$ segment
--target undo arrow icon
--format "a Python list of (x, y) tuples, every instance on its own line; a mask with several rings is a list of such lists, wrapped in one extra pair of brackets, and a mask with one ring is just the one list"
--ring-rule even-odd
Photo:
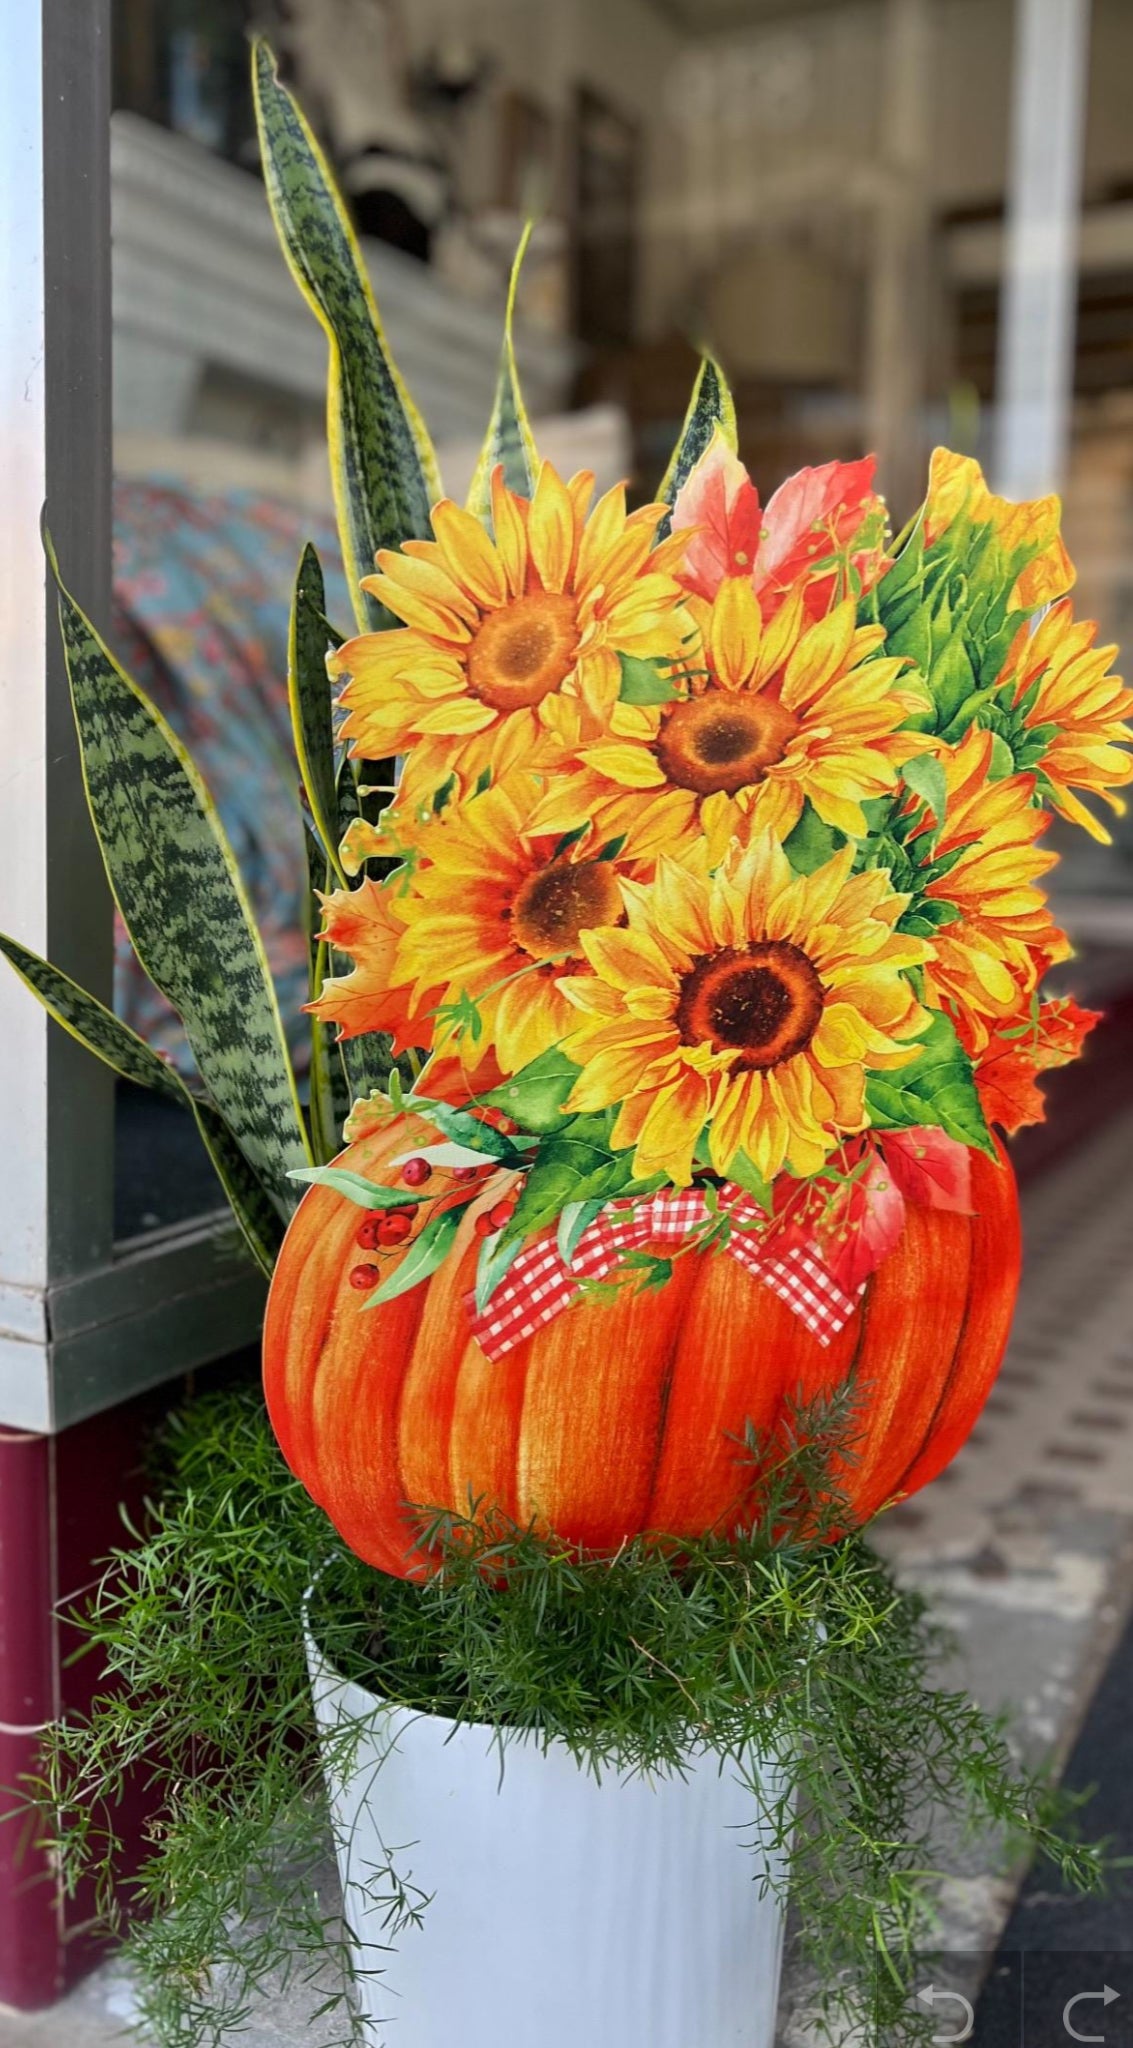
[(961, 1993), (929, 1985), (917, 1992), (918, 1999), (931, 2007), (943, 2000), (953, 2001), (964, 2009), (965, 2022), (960, 2031), (935, 2034), (931, 2038), (937, 2045), (962, 2043), (968, 2040), (974, 2028), (974, 2011), (971, 2002)]

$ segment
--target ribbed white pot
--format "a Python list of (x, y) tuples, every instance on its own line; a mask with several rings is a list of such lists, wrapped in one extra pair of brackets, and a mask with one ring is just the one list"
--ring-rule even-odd
[[(593, 1780), (560, 1744), (545, 1752), (526, 1738), (508, 1742), (502, 1754), (491, 1729), (395, 1708), (334, 1672), (308, 1642), (319, 1725), (330, 1738), (327, 1777), (346, 1918), (355, 1947), (361, 2002), (373, 2048), (773, 2048), (783, 1929), (782, 1906), (759, 1882), (767, 1869), (751, 1787), (711, 1755), (695, 1761), (685, 1778)], [(401, 1882), (429, 1899), (419, 1923), (390, 1934), (388, 1869), (392, 1864)], [(349, 1773), (336, 1772), (333, 1736), (345, 1724), (358, 1732)]]

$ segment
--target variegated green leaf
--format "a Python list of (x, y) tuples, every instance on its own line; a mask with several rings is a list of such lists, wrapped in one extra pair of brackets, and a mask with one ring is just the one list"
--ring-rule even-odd
[(430, 534), (429, 509), (442, 493), (434, 453), (426, 430), (390, 354), (365, 266), (328, 166), (300, 109), (278, 79), (273, 54), (265, 41), (256, 40), (253, 56), (254, 89), (264, 176), (276, 228), (293, 277), (328, 337), (328, 417), (332, 477), (344, 560), (353, 589), (361, 629), (388, 623), (388, 614), (358, 589), (360, 578), (373, 572), (375, 551)]
[(339, 1040), (337, 1047), (345, 1074), (347, 1088), (351, 1101), (357, 1101), (369, 1096), (375, 1090), (386, 1090), (393, 1065), (392, 1041), (387, 1034), (380, 1032), (367, 1032)]
[(123, 1078), (180, 1102), (188, 1091), (174, 1069), (112, 1012), (52, 964), (7, 935), (0, 935), (0, 952), (59, 1025)]
[(261, 1271), (270, 1279), (283, 1238), (283, 1228), (275, 1202), (263, 1183), (252, 1169), (224, 1120), (211, 1104), (190, 1096), (189, 1101), (199, 1132), (246, 1244)]
[(295, 1202), (287, 1174), (309, 1158), (298, 1097), (270, 971), (241, 878), (211, 798), (185, 748), (154, 706), (122, 670), (76, 604), (60, 584), (60, 614), (88, 803), (112, 887), (137, 956), (149, 977), (177, 1010), (209, 1093), (254, 1173), (261, 1178), (285, 1215)]
[(734, 401), (720, 366), (711, 355), (705, 355), (695, 383), (681, 432), (657, 496), (671, 507), (694, 466), (708, 446), (715, 428), (719, 426), (731, 449), (737, 448), (737, 428)]
[(248, 1247), (265, 1274), (270, 1275), (282, 1236), (281, 1221), (267, 1192), (247, 1162), (215, 1108), (195, 1095), (180, 1075), (106, 1007), (48, 961), (8, 937), (0, 936), (0, 950), (55, 1021), (83, 1046), (128, 1081), (150, 1088), (189, 1108)]
[[(310, 1131), (315, 1159), (323, 1164), (335, 1157), (342, 1148), (342, 1127), (350, 1108), (350, 1097), (333, 1027), (312, 1014), (310, 1018)], [(310, 997), (314, 1000), (320, 994), (331, 964), (331, 948), (318, 935), (323, 918), (317, 892), (325, 892), (333, 886), (333, 879), (327, 867), (324, 854), (309, 830), (305, 835), (308, 861), (308, 912), (307, 929)]]
[(531, 237), (533, 222), (525, 224), (511, 272), (506, 311), (504, 341), (492, 414), (467, 499), (467, 508), (490, 529), (491, 523), (490, 481), (496, 465), (502, 465), (504, 481), (515, 494), (531, 498), (538, 470), (538, 456), (520, 386), (513, 340), (514, 309), (521, 267)]
[(289, 630), (288, 687), (293, 739), (305, 793), (328, 862), (343, 885), (346, 878), (338, 862), (339, 812), (331, 705), (331, 687), (326, 668), (328, 637), (325, 621), (325, 587), (318, 556), (309, 542), (303, 549), (295, 582)]

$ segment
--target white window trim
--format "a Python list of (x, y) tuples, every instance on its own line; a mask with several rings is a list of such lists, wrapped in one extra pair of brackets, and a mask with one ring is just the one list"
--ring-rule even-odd
[[(109, 170), (110, 0), (0, 0), (0, 471), (5, 481), (5, 546), (0, 552), (0, 926), (51, 960), (105, 1002), (113, 985), (110, 896), (87, 814), (55, 612), (38, 530), (44, 505), (69, 586), (99, 624), (108, 620), (110, 579), (111, 345)], [(239, 1252), (224, 1214), (123, 1246), (113, 1242), (114, 1083), (108, 1071), (52, 1023), (6, 965), (0, 973), (0, 1426), (52, 1431), (254, 1339), (262, 1310), (263, 1283)]]

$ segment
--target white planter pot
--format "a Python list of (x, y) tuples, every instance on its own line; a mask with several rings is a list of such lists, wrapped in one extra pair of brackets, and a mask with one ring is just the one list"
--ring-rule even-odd
[[(359, 1971), (360, 1998), (373, 2048), (736, 2048), (772, 2048), (783, 1930), (782, 1907), (759, 1883), (770, 1862), (761, 1847), (756, 1802), (732, 1765), (698, 1758), (685, 1778), (593, 1781), (560, 1744), (544, 1753), (529, 1740), (508, 1741), (502, 1756), (491, 1729), (395, 1708), (334, 1672), (308, 1642), (312, 1681), (320, 1728), (362, 1727), (348, 1778), (337, 1777), (330, 1757), (328, 1786), (345, 1907)], [(399, 1880), (429, 1898), (420, 1923), (390, 1934), (388, 1870), (391, 1862)]]

